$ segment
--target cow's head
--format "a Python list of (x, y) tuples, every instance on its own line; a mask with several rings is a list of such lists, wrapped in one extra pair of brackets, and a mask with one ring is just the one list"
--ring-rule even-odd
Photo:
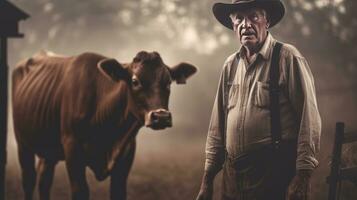
[(169, 67), (164, 64), (160, 56), (157, 52), (150, 52), (141, 51), (136, 55), (131, 63), (127, 64), (121, 64), (114, 59), (106, 59), (99, 62), (98, 66), (101, 72), (105, 74), (109, 78), (115, 81), (123, 80), (127, 81), (130, 88), (130, 92), (134, 103), (135, 111), (134, 111), (145, 124), (146, 126), (156, 130), (172, 126), (172, 121), (171, 114), (168, 109), (168, 105), (170, 92), (170, 88), (172, 81), (176, 81), (179, 84), (185, 84), (187, 78), (194, 74), (198, 70), (193, 66), (186, 63), (181, 63), (173, 67)]

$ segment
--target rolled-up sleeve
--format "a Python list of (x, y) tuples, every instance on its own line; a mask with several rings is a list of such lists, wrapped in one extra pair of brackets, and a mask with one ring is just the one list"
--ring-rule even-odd
[(317, 152), (319, 151), (321, 130), (321, 120), (317, 105), (316, 95), (313, 76), (306, 59), (301, 56), (291, 56), (287, 64), (289, 65), (288, 84), (289, 99), (297, 115), (298, 125), (298, 141), (297, 152), (296, 169), (299, 170), (306, 169), (311, 170), (317, 167), (318, 163), (316, 156)]
[(205, 170), (208, 171), (214, 170), (215, 171), (221, 169), (224, 162), (225, 156), (225, 146), (224, 138), (225, 122), (224, 99), (224, 95), (225, 83), (224, 85), (225, 79), (225, 66), (221, 73), (221, 74), (216, 95), (211, 115), (210, 124), (208, 130), (207, 138), (206, 143), (206, 153)]

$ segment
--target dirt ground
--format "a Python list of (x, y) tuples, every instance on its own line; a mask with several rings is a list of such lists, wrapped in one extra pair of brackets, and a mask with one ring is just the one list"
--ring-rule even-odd
[[(205, 138), (193, 136), (189, 141), (186, 136), (181, 137), (181, 133), (174, 134), (163, 131), (156, 133), (143, 128), (137, 138), (137, 151), (133, 167), (128, 179), (128, 200), (187, 200), (194, 199), (199, 189), (200, 181), (202, 175), (204, 162), (204, 152)], [(21, 180), (14, 142), (9, 142), (9, 156), (7, 168), (6, 187), (6, 192), (7, 200), (18, 200), (23, 199), (23, 194), (21, 186)], [(313, 177), (312, 200), (322, 200), (327, 199), (327, 192), (328, 186), (325, 181), (327, 175), (329, 171), (328, 161), (323, 154), (320, 160), (321, 163)], [(69, 184), (65, 167), (63, 161), (57, 165), (51, 196), (53, 200), (57, 200), (70, 199), (70, 193)], [(91, 171), (87, 169), (87, 175), (90, 188), (90, 195), (92, 200), (103, 199), (109, 199), (109, 179), (102, 182), (96, 181)], [(356, 193), (352, 184), (348, 183), (343, 183), (342, 188), (343, 200), (349, 200), (356, 199)], [(218, 200), (221, 183), (221, 174), (216, 177), (214, 199)]]
[[(183, 142), (180, 138), (170, 141), (170, 136), (163, 133), (158, 133), (157, 135), (142, 133), (138, 138), (138, 148), (133, 168), (129, 176), (128, 185), (128, 200), (171, 200), (194, 199), (198, 191), (203, 168), (204, 156), (203, 150), (205, 141), (196, 139)], [(18, 164), (14, 157), (10, 158), (7, 170), (7, 179), (6, 184), (7, 200), (18, 200), (23, 199)], [(51, 196), (53, 200), (57, 200), (70, 199), (69, 185), (63, 161), (57, 167), (53, 186)], [(87, 175), (90, 186), (90, 194), (92, 200), (103, 199), (109, 199), (109, 179), (102, 182), (96, 181), (91, 171), (87, 170)], [(323, 199), (327, 199), (327, 185), (324, 180), (329, 168), (320, 167), (313, 178), (313, 200)], [(356, 194), (353, 189), (353, 185), (348, 183), (344, 183), (342, 192), (344, 193), (344, 200), (348, 200), (356, 198)], [(218, 175), (215, 182), (215, 199), (219, 199), (221, 175)]]
[[(133, 167), (128, 179), (128, 200), (149, 200), (170, 199), (175, 200), (190, 199), (194, 199), (198, 191), (204, 163), (204, 145), (205, 141), (197, 139), (184, 141), (178, 137), (173, 137), (161, 131), (160, 133), (145, 133), (142, 130), (137, 139), (138, 142), (136, 155)], [(9, 159), (7, 168), (6, 187), (7, 200), (16, 200), (23, 199), (23, 194), (21, 186), (21, 180), (16, 153), (16, 149), (12, 148), (9, 152)], [(60, 162), (57, 166), (51, 196), (53, 200), (57, 200), (70, 199), (70, 188), (64, 163)], [(96, 181), (91, 171), (88, 168), (87, 173), (88, 181), (90, 185), (90, 191), (91, 199), (109, 199), (109, 179), (102, 182)], [(216, 184), (218, 190), (220, 184)], [(218, 182), (219, 176), (216, 182)]]

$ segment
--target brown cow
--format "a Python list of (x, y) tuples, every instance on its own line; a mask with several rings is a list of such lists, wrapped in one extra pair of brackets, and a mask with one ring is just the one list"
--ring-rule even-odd
[(49, 199), (55, 166), (59, 160), (65, 160), (70, 182), (72, 194), (72, 199), (81, 200), (89, 199), (89, 191), (85, 175), (85, 170), (87, 166), (92, 170), (99, 181), (111, 176), (110, 199), (126, 199), (126, 182), (133, 161), (135, 150), (135, 137), (139, 129), (144, 125), (156, 130), (172, 126), (171, 114), (168, 110), (171, 80), (185, 84), (185, 80), (196, 72), (196, 68), (190, 64), (182, 63), (172, 68), (167, 67), (163, 62), (159, 54), (155, 52), (150, 53), (142, 51), (138, 53), (131, 63), (121, 64), (114, 59), (109, 58), (93, 53), (85, 53), (78, 56), (64, 57), (42, 52), (19, 64), (13, 73), (13, 108), (14, 126), (20, 161), (25, 199), (32, 199), (34, 187), (36, 182), (35, 155), (39, 156), (39, 162), (37, 168), (40, 199)]

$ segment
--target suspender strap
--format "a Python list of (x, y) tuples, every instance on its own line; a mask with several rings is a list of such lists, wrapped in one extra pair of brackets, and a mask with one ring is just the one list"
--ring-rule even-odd
[(282, 43), (278, 42), (277, 41), (273, 49), (272, 58), (271, 62), (269, 76), (270, 74), (269, 94), (270, 98), (270, 102), (271, 124), (271, 134), (273, 145), (277, 150), (280, 146), (281, 138), (281, 125), (280, 116), (279, 95), (280, 91), (279, 84), (279, 76), (280, 72), (279, 69), (280, 52), (282, 45)]

